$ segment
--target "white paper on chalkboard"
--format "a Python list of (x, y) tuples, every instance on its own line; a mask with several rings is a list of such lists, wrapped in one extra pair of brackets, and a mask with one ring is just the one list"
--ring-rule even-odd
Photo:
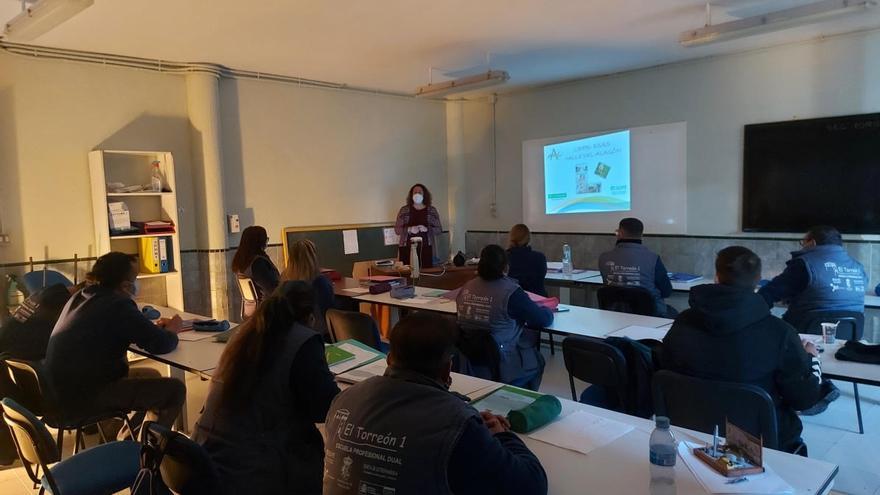
[(394, 228), (383, 228), (384, 244), (386, 246), (399, 245), (399, 237), (396, 233)]
[(358, 254), (359, 250), (358, 239), (358, 230), (343, 230), (344, 254), (348, 255), (353, 254)]

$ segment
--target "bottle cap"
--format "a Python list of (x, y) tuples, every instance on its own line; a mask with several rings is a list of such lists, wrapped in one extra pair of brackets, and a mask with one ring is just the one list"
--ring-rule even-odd
[(670, 427), (670, 421), (668, 417), (662, 416), (657, 416), (655, 420), (656, 427), (666, 429)]

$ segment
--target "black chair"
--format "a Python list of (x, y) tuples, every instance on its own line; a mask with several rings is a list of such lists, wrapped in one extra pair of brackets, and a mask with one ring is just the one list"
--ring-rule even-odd
[(183, 495), (210, 495), (222, 492), (219, 474), (212, 460), (202, 446), (179, 433), (153, 422), (146, 422), (143, 428), (144, 462), (146, 468), (159, 471), (164, 484), (176, 493)]
[(35, 415), (9, 397), (2, 400), (3, 417), (12, 434), (16, 449), (28, 475), (35, 487), (40, 486), (40, 495), (47, 491), (54, 495), (77, 495), (99, 493), (113, 493), (131, 487), (139, 469), (140, 443), (129, 441), (117, 441), (97, 446), (78, 453), (64, 460), (60, 460), (60, 450), (46, 427)]
[(654, 299), (650, 292), (646, 289), (641, 287), (630, 287), (607, 285), (598, 289), (597, 294), (599, 308), (605, 310), (648, 316), (656, 316), (656, 304)]
[(766, 391), (754, 385), (708, 380), (692, 377), (666, 370), (662, 370), (655, 373), (653, 380), (653, 396), (656, 415), (669, 417), (672, 424), (706, 433), (712, 433), (717, 425), (721, 436), (725, 434), (727, 420), (751, 434), (762, 438), (764, 448), (779, 449), (778, 428), (775, 405)]
[(578, 401), (574, 380), (575, 378), (604, 388), (609, 399), (616, 399), (616, 404), (610, 404), (615, 411), (627, 412), (626, 389), (628, 383), (627, 362), (621, 351), (598, 338), (578, 336), (565, 337), (562, 343), (564, 362), (569, 375), (569, 381), (573, 400)]
[(133, 431), (127, 415), (128, 411), (86, 411), (73, 413), (64, 411), (58, 405), (53, 392), (43, 374), (42, 369), (39, 363), (25, 360), (7, 358), (3, 360), (9, 373), (10, 378), (18, 390), (17, 396), (26, 408), (38, 416), (42, 417), (43, 421), (51, 427), (57, 429), (57, 449), (63, 453), (64, 432), (75, 431), (73, 454), (86, 447), (83, 431), (86, 427), (96, 425), (102, 441), (107, 441), (99, 422), (110, 419), (121, 419), (128, 427), (129, 432)]
[(381, 352), (387, 352), (387, 347), (381, 340), (378, 328), (375, 321), (371, 315), (354, 311), (346, 311), (334, 309), (328, 309), (326, 315), (326, 324), (331, 337), (334, 342), (350, 339), (356, 340)]
[[(836, 338), (844, 340), (861, 340), (864, 329), (864, 314), (860, 312), (848, 311), (813, 311), (806, 314), (798, 331), (804, 333), (822, 335), (821, 323), (838, 323)], [(856, 408), (859, 433), (863, 435), (864, 431), (858, 383), (853, 382), (853, 389)]]
[(456, 347), (460, 356), (455, 371), (466, 374), (496, 381), (500, 381), (500, 351), (497, 343), (488, 329), (469, 325), (459, 325)]

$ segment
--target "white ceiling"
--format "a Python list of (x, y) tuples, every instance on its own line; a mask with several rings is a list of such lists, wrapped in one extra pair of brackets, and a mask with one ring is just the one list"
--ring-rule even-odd
[[(428, 81), (429, 67), (443, 68), (433, 73), (435, 81), (485, 67), (488, 53), (492, 68), (507, 70), (511, 76), (506, 89), (617, 72), (715, 54), (727, 53), (880, 26), (880, 7), (865, 13), (766, 35), (699, 48), (681, 48), (676, 41), (680, 32), (705, 24), (705, 1), (699, 0), (299, 0), (96, 0), (94, 5), (31, 43), (40, 45), (179, 61), (219, 63), (234, 68), (283, 74), (409, 94)], [(714, 23), (807, 3), (816, 0), (715, 0)], [(19, 10), (19, 0), (0, 0), (0, 20), (10, 19)]]

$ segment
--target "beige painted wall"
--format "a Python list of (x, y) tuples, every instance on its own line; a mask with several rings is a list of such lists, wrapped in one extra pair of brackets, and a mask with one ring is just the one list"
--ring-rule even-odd
[(65, 62), (21, 58), (0, 52), (0, 220), (11, 239), (11, 245), (0, 246), (0, 262), (21, 261), (30, 256), (42, 260), (47, 251), (50, 257), (88, 256), (93, 254), (94, 237), (87, 153), (93, 149), (134, 149), (171, 151), (175, 156), (180, 197), (182, 242), (183, 248), (192, 247), (192, 204), (189, 159), (189, 138), (183, 77)]
[[(392, 221), (410, 185), (419, 180), (431, 188), (445, 225), (446, 217), (446, 135), (444, 103), (438, 102), (298, 87), (287, 84), (254, 81), (222, 80), (220, 98), (226, 212), (240, 213), (243, 226), (257, 222), (268, 227), (273, 242), (279, 242), (281, 228), (288, 226)], [(19, 57), (0, 52), (0, 223), (13, 242), (0, 248), (0, 263), (43, 258), (47, 251), (50, 257), (90, 256), (94, 248), (87, 154), (92, 148), (170, 150), (176, 158), (182, 249), (217, 247), (196, 245), (195, 205), (202, 200), (195, 191), (191, 164), (191, 128), (187, 110), (187, 89), (183, 76)], [(237, 236), (230, 236), (230, 245), (237, 245)]]
[[(445, 108), (442, 102), (299, 87), (271, 82), (244, 80), (222, 80), (221, 85), (221, 108), (223, 135), (224, 179), (227, 212), (239, 213), (243, 227), (256, 221), (268, 229), (272, 243), (280, 241), (280, 232), (285, 227), (393, 221), (410, 185), (422, 181), (431, 190), (445, 227), (447, 218), (446, 139)], [(234, 236), (229, 243), (236, 246), (238, 236)]]
[(486, 149), (489, 142), (485, 137), (489, 115), (487, 103), (469, 103), (466, 137), (471, 154), (469, 169), (472, 179), (468, 197), (469, 229), (508, 229), (511, 224), (522, 220), (522, 144), (524, 140), (683, 121), (688, 124), (687, 159), (688, 232), (694, 234), (728, 234), (740, 231), (743, 126), (752, 123), (875, 112), (880, 109), (880, 30), (659, 67), (508, 96), (500, 96), (497, 105), (498, 217), (489, 214), (491, 174)]

